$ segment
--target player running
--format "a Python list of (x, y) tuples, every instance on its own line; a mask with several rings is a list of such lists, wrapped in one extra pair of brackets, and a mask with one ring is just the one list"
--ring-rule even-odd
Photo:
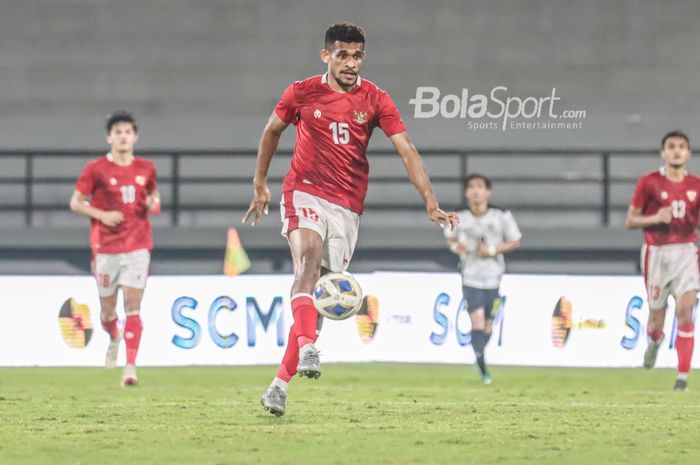
[(700, 273), (698, 267), (697, 232), (700, 203), (698, 196), (700, 189), (700, 178), (686, 172), (686, 165), (691, 156), (688, 137), (684, 133), (675, 131), (663, 136), (660, 153), (665, 165), (657, 170), (643, 176), (638, 180), (627, 214), (626, 225), (629, 229), (644, 228), (644, 245), (642, 249), (642, 268), (648, 296), (649, 316), (647, 329), (648, 344), (644, 357), (644, 368), (650, 368), (654, 366), (659, 348), (664, 338), (663, 330), (668, 297), (671, 293), (675, 300), (675, 314), (678, 321), (678, 329), (675, 343), (678, 357), (678, 371), (674, 389), (686, 391), (694, 343), (694, 327), (692, 316), (700, 286)]
[(471, 342), (483, 383), (491, 384), (491, 376), (485, 363), (485, 348), (491, 337), (493, 320), (495, 316), (494, 304), (499, 300), (499, 289), (502, 276), (505, 271), (504, 254), (517, 250), (520, 246), (521, 232), (511, 212), (506, 210), (489, 205), (492, 183), (487, 177), (480, 174), (472, 174), (465, 179), (465, 196), (468, 202), (468, 209), (458, 212), (460, 220), (459, 226), (453, 230), (445, 227), (445, 235), (451, 251), (460, 257), (460, 266), (463, 284), (463, 293), (471, 323)]
[(142, 330), (140, 307), (149, 271), (150, 255), (153, 246), (151, 226), (148, 213), (157, 214), (160, 210), (159, 194), (156, 188), (156, 169), (152, 162), (134, 155), (133, 150), (138, 137), (137, 127), (131, 113), (116, 112), (109, 117), (106, 124), (107, 140), (112, 150), (104, 156), (88, 163), (77, 181), (75, 190), (70, 201), (70, 210), (91, 218), (90, 244), (93, 256), (93, 271), (97, 281), (100, 300), (102, 326), (110, 335), (105, 364), (107, 368), (115, 368), (122, 335), (118, 327), (116, 308), (118, 287), (122, 289), (126, 319), (124, 330), (127, 358), (122, 377), (122, 386), (136, 385), (138, 381), (135, 366)]
[(253, 226), (257, 223), (261, 214), (267, 214), (271, 195), (267, 185), (268, 169), (282, 132), (291, 124), (296, 125), (296, 142), (290, 169), (283, 182), (281, 206), (282, 233), (288, 240), (294, 265), (294, 281), (291, 291), (291, 303), (294, 320), (283, 359), (276, 376), (261, 399), (264, 408), (276, 416), (285, 414), (288, 383), (297, 372), (301, 377), (318, 378), (321, 374), (319, 353), (315, 345), (321, 321), (314, 307), (311, 294), (314, 285), (322, 272), (347, 270), (357, 239), (359, 223), (367, 190), (369, 167), (365, 152), (372, 132), (378, 126), (389, 137), (401, 157), (411, 180), (424, 201), (429, 219), (441, 226), (448, 224), (453, 228), (458, 222), (457, 215), (440, 209), (421, 158), (410, 140), (397, 108), (388, 94), (373, 83), (360, 77), (360, 71), (365, 57), (365, 33), (361, 27), (348, 23), (338, 23), (329, 27), (325, 35), (325, 45), (319, 56), (327, 66), (327, 72), (292, 84), (284, 92), (264, 130), (259, 144), (254, 186), (254, 198), (243, 220), (253, 216)]

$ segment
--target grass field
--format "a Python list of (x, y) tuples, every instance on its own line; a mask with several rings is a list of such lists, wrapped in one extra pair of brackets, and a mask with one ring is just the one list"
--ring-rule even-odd
[(118, 387), (120, 372), (100, 369), (0, 368), (0, 465), (21, 464), (271, 464), (593, 464), (700, 464), (700, 390), (683, 393), (670, 390), (675, 377), (671, 370), (494, 368), (494, 384), (482, 386), (471, 367), (382, 364), (327, 364), (320, 380), (295, 380), (290, 387), (287, 415), (278, 419), (264, 412), (258, 399), (274, 373), (273, 367), (147, 368), (139, 370), (141, 385), (133, 390)]

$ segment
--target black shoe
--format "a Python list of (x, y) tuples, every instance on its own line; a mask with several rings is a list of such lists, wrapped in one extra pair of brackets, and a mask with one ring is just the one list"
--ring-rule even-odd
[(673, 389), (677, 391), (688, 391), (687, 380), (683, 379), (677, 379)]

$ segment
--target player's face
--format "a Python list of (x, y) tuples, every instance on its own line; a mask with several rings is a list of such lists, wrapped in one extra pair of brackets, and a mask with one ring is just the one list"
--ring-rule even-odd
[(351, 88), (356, 84), (365, 56), (364, 43), (349, 43), (337, 41), (328, 49), (321, 50), (321, 57), (324, 62), (328, 64), (328, 72), (342, 88)]
[(135, 144), (138, 138), (138, 136), (132, 124), (128, 122), (117, 122), (112, 127), (107, 136), (107, 141), (111, 146), (112, 152), (118, 152), (122, 153), (127, 152), (132, 152)]
[(661, 156), (665, 163), (674, 168), (682, 168), (687, 163), (691, 156), (691, 153), (686, 140), (682, 137), (669, 137), (665, 142), (664, 146), (661, 152)]
[(483, 179), (475, 178), (470, 181), (465, 191), (465, 195), (470, 205), (481, 205), (488, 202), (491, 192), (486, 185), (485, 181)]

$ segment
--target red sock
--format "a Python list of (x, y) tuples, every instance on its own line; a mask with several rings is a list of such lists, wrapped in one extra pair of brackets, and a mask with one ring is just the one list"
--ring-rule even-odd
[(310, 343), (316, 341), (316, 330), (318, 315), (313, 303), (312, 297), (308, 294), (297, 294), (291, 299), (292, 310), (294, 317), (294, 325), (299, 349)]
[(692, 323), (680, 324), (678, 326), (678, 330), (676, 338), (676, 346), (678, 358), (678, 374), (687, 374), (690, 369), (692, 356), (694, 345), (694, 324)]
[(140, 342), (142, 331), (142, 324), (140, 316), (139, 314), (127, 316), (125, 325), (124, 334), (127, 352), (127, 364), (131, 365), (135, 364)]
[(299, 348), (297, 339), (297, 335), (295, 331), (295, 327), (294, 325), (290, 328), (287, 346), (282, 361), (278, 369), (276, 376), (286, 382), (289, 382), (293, 376), (297, 373), (297, 368), (299, 361)]
[(118, 320), (116, 316), (110, 321), (101, 321), (103, 329), (107, 332), (112, 340), (116, 340), (119, 336), (118, 327)]
[(664, 337), (664, 332), (661, 330), (653, 330), (650, 328), (648, 328), (647, 334), (650, 340), (654, 342), (658, 342), (660, 340)]

